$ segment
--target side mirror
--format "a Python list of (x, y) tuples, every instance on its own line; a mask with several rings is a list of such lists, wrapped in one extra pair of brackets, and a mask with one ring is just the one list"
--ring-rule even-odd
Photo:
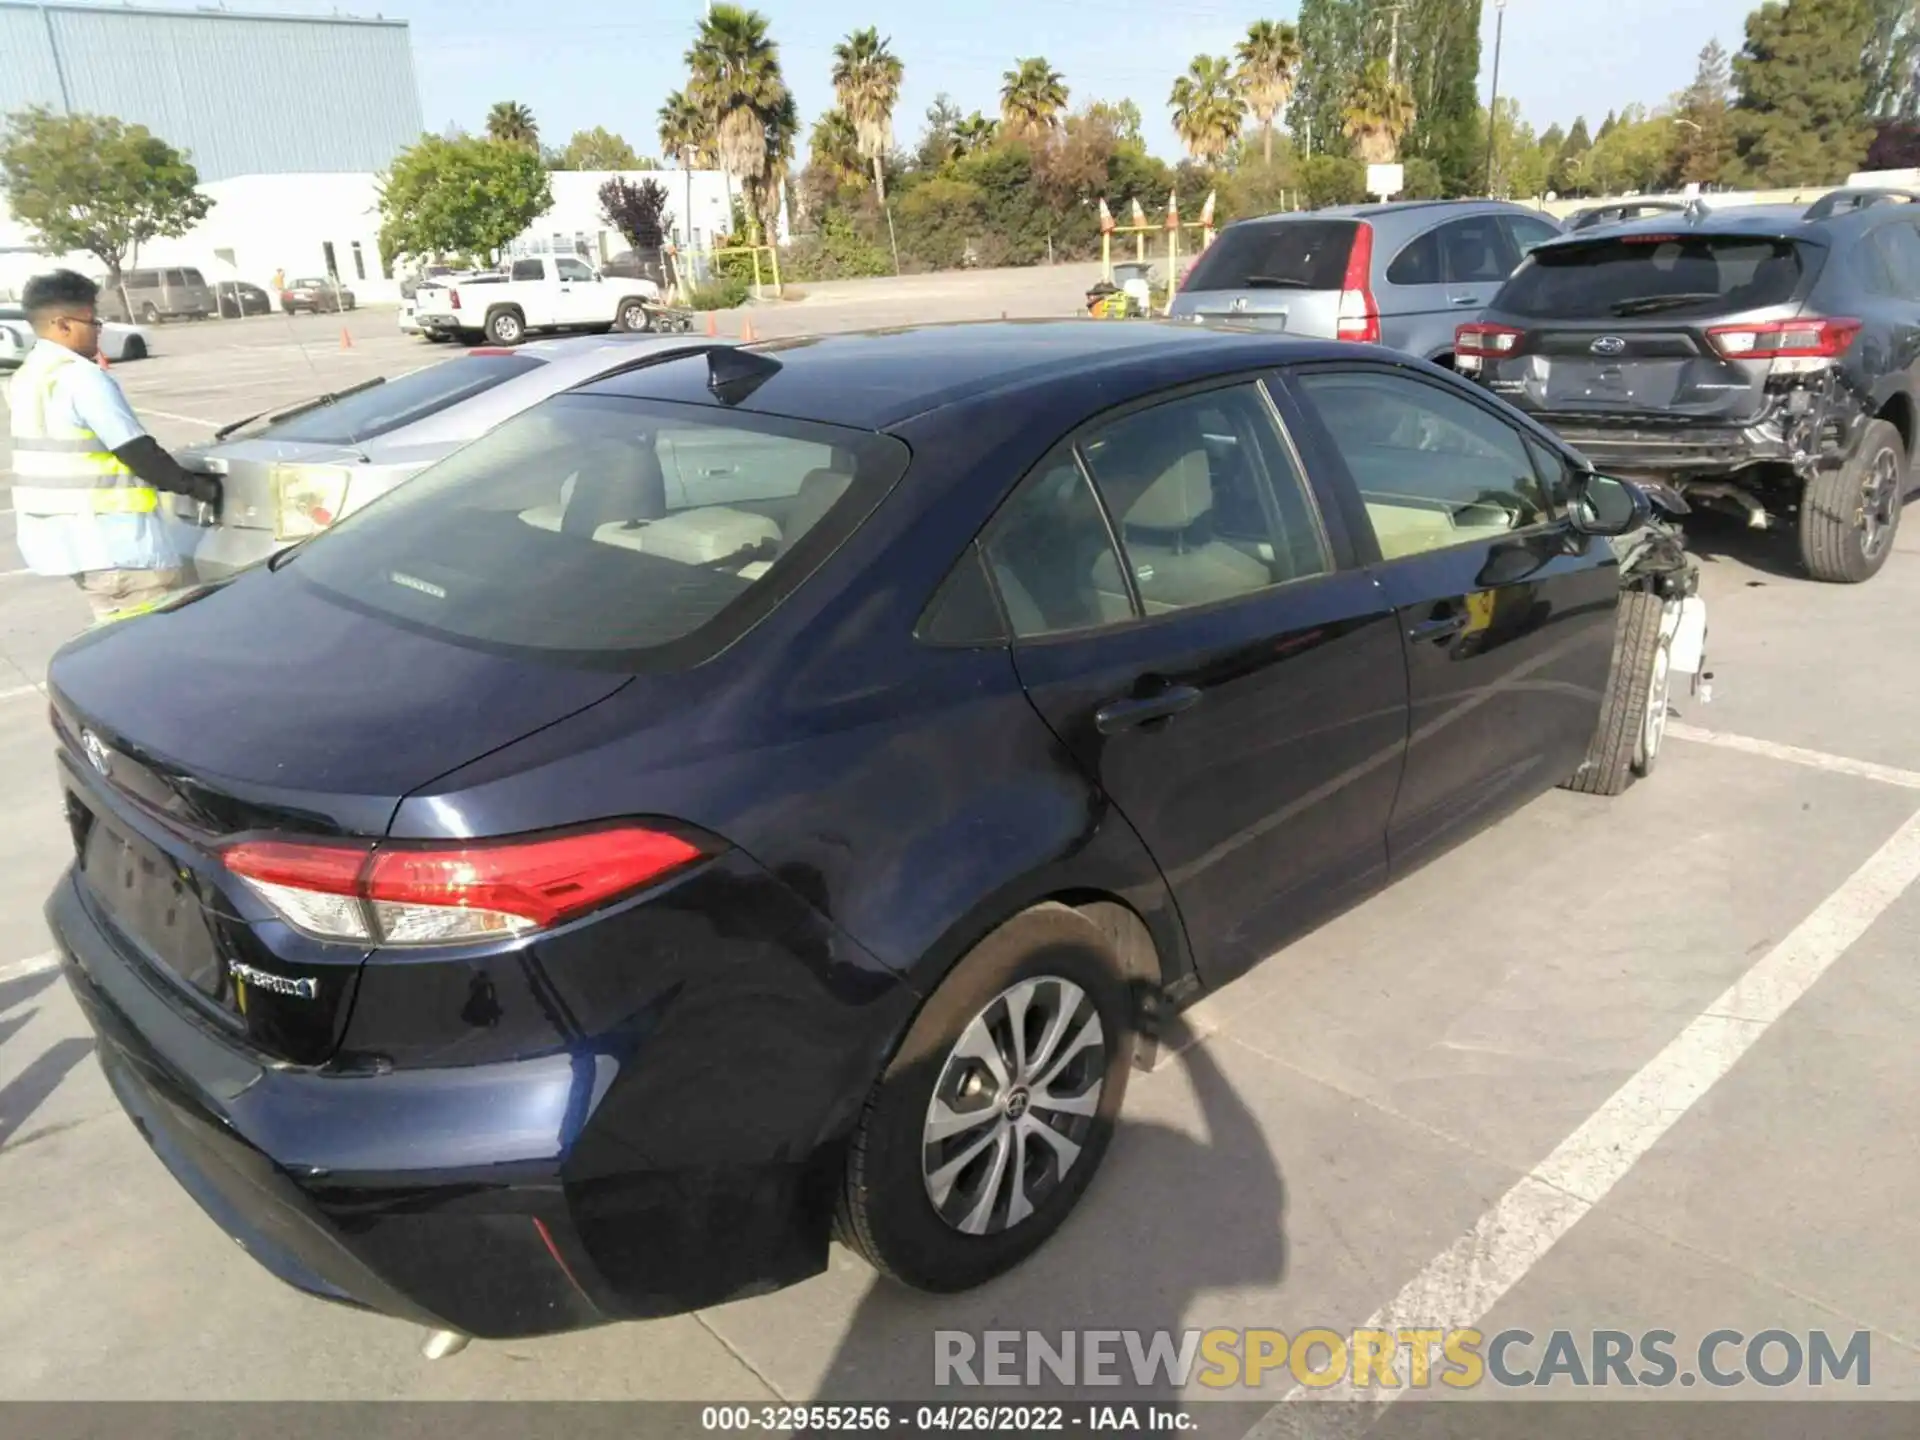
[(1646, 492), (1632, 482), (1593, 472), (1588, 472), (1577, 477), (1568, 513), (1569, 524), (1576, 533), (1593, 536), (1612, 537), (1628, 534), (1646, 524), (1651, 516), (1651, 503)]

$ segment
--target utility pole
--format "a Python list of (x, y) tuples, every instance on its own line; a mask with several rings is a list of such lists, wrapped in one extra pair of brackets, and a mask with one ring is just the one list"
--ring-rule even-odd
[(1397, 62), (1397, 45), (1398, 23), (1403, 7), (1396, 4), (1389, 9), (1390, 28), (1389, 65), (1389, 78), (1397, 82), (1399, 78)]
[(1498, 80), (1506, 0), (1495, 0), (1496, 18), (1496, 40), (1492, 69), (1486, 171), (1486, 183), (1489, 196), (1493, 195), (1494, 180), (1495, 144), (1497, 129)]

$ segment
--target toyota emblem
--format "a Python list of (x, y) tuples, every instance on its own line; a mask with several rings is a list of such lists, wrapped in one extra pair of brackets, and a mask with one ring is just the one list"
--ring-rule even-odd
[(1620, 355), (1626, 348), (1625, 340), (1616, 336), (1604, 336), (1594, 340), (1590, 347), (1592, 353), (1605, 356)]
[(81, 733), (82, 748), (94, 769), (103, 777), (110, 774), (111, 753), (106, 745), (90, 730), (83, 729)]

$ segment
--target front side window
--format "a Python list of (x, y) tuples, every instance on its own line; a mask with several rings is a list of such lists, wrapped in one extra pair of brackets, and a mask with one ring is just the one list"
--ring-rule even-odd
[(286, 574), (353, 608), (452, 640), (605, 668), (632, 669), (697, 663), (764, 615), (866, 517), (907, 468), (907, 448), (889, 437), (795, 420), (628, 398), (565, 393), (525, 412), (315, 537), (282, 562)]
[(1547, 522), (1550, 513), (1542, 485), (1521, 433), (1479, 406), (1431, 383), (1383, 371), (1310, 371), (1299, 376), (1298, 387), (1319, 418), (1358, 488), (1383, 558), (1390, 560), (1490, 539)]
[(558, 278), (567, 281), (590, 281), (594, 278), (592, 269), (579, 260), (569, 257), (561, 257), (554, 262)]
[[(1081, 453), (1119, 533), (1135, 591), (1148, 615), (1228, 600), (1327, 571), (1328, 563), (1315, 512), (1257, 385), (1249, 384), (1191, 395), (1132, 413), (1092, 432), (1080, 445)], [(1102, 594), (1125, 601), (1128, 589), (1108, 557), (1095, 579)]]
[(1505, 280), (1515, 262), (1497, 216), (1485, 215), (1460, 219), (1441, 226), (1438, 230), (1445, 280), (1448, 284), (1495, 283)]

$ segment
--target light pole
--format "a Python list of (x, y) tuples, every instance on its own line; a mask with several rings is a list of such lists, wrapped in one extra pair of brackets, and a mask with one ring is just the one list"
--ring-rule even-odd
[(1496, 39), (1492, 71), (1489, 111), (1486, 172), (1489, 197), (1493, 194), (1499, 70), (1506, 0), (1495, 0), (1496, 18)]

